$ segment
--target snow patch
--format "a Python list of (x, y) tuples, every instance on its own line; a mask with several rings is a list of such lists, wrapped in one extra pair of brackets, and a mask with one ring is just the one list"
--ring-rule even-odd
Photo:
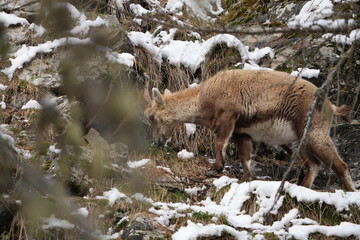
[(26, 104), (21, 107), (22, 110), (31, 109), (42, 109), (42, 107), (36, 100), (30, 99), (32, 100), (29, 100)]
[(196, 125), (192, 123), (185, 123), (184, 126), (185, 124), (186, 133), (188, 137), (189, 137), (195, 134), (196, 130)]
[(149, 32), (141, 33), (143, 32), (129, 32), (128, 36), (134, 46), (140, 46), (144, 48), (153, 55), (156, 60), (161, 64), (164, 58), (172, 65), (177, 67), (184, 66), (188, 68), (193, 72), (197, 70), (205, 60), (206, 55), (215, 47), (219, 44), (226, 44), (228, 47), (235, 48), (239, 53), (243, 62), (248, 60), (255, 64), (259, 62), (260, 59), (267, 55), (273, 58), (274, 56), (274, 50), (268, 47), (260, 49), (256, 48), (252, 53), (239, 39), (232, 35), (228, 34), (219, 34), (210, 38), (207, 40), (186, 41), (172, 40), (173, 36), (172, 34), (167, 35), (165, 43), (161, 45), (163, 33), (159, 35), (155, 35)]
[(24, 18), (19, 17), (14, 14), (9, 14), (2, 11), (1, 13), (0, 11), (0, 22), (1, 22), (6, 26), (4, 27), (9, 27), (11, 25), (15, 25), (19, 24), (24, 25), (29, 25), (29, 22)]
[(88, 217), (89, 213), (89, 212), (86, 207), (82, 207), (84, 208), (80, 208), (75, 211), (74, 214), (79, 215), (84, 217)]
[(8, 86), (1, 84), (0, 85), (0, 91), (6, 90)]
[(143, 160), (135, 161), (128, 161), (127, 163), (128, 167), (133, 168), (138, 168), (142, 167), (147, 164), (150, 160), (151, 159), (141, 159)]
[(187, 159), (192, 158), (194, 157), (194, 153), (190, 152), (189, 152), (185, 149), (181, 150), (180, 152), (178, 152), (177, 156), (182, 159)]
[(50, 145), (49, 147), (49, 151), (55, 153), (55, 154), (59, 154), (63, 151), (61, 149), (57, 149), (55, 145)]
[(222, 188), (228, 185), (238, 181), (238, 179), (234, 178), (230, 178), (227, 176), (223, 176), (213, 181), (214, 186), (215, 184), (216, 190), (217, 191), (218, 191)]
[(34, 37), (39, 37), (43, 36), (43, 35), (45, 32), (46, 31), (45, 28), (39, 25), (37, 25), (33, 23), (31, 25), (30, 23), (29, 30), (33, 30), (31, 31), (35, 32)]
[[(213, 15), (217, 15), (221, 14), (224, 10), (221, 5), (221, 0), (169, 0), (166, 5), (165, 7), (168, 11), (182, 15), (180, 12), (184, 5), (192, 12), (195, 16), (205, 20), (212, 20), (212, 18), (208, 16), (208, 13), (211, 13)], [(215, 6), (217, 10), (213, 10)]]
[(214, 224), (204, 225), (200, 223), (193, 223), (192, 221), (188, 220), (187, 222), (187, 226), (183, 227), (180, 228), (176, 233), (172, 235), (172, 240), (191, 240), (196, 239), (199, 237), (207, 237), (214, 236), (221, 237), (222, 233), (225, 232), (231, 235), (237, 239), (249, 239), (247, 234), (246, 231), (239, 232), (235, 228), (225, 225), (218, 225)]
[(109, 201), (109, 205), (111, 206), (120, 199), (127, 199), (129, 201), (128, 197), (124, 194), (118, 191), (118, 189), (114, 188), (112, 188), (112, 189), (103, 193), (103, 196), (96, 196), (96, 199), (105, 199)]
[(309, 78), (318, 78), (319, 74), (320, 74), (320, 70), (316, 69), (302, 68), (298, 68), (298, 70), (296, 71), (292, 71), (291, 74), (292, 76)]
[(306, 3), (300, 11), (298, 15), (295, 16), (293, 20), (288, 23), (288, 27), (293, 29), (302, 28), (300, 29), (307, 28), (316, 30), (327, 29), (342, 29), (340, 28), (351, 26), (355, 24), (355, 20), (351, 19), (340, 19), (330, 20), (324, 19), (331, 16), (333, 12), (333, 5), (332, 1), (328, 0), (311, 0)]
[(194, 195), (196, 196), (200, 190), (201, 191), (202, 191), (206, 189), (206, 186), (202, 186), (204, 187), (200, 187), (186, 188), (184, 190), (185, 192), (190, 195)]
[(14, 58), (10, 58), (11, 66), (2, 70), (1, 71), (8, 76), (9, 79), (12, 79), (14, 73), (17, 69), (21, 69), (25, 63), (29, 62), (39, 53), (49, 53), (55, 48), (68, 44), (73, 45), (78, 45), (82, 44), (83, 45), (91, 43), (90, 39), (82, 39), (71, 37), (67, 38), (63, 38), (51, 41), (47, 41), (46, 43), (40, 44), (36, 46), (29, 46), (23, 45), (22, 48), (13, 54)]
[(57, 218), (52, 214), (49, 218), (44, 218), (43, 221), (43, 225), (40, 227), (45, 230), (47, 229), (56, 228), (71, 229), (75, 227), (76, 226), (70, 223), (66, 220), (59, 219)]

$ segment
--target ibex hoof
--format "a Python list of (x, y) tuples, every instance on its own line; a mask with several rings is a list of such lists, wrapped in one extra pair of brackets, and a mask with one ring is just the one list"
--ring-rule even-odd
[(208, 177), (214, 177), (219, 175), (218, 171), (211, 169), (207, 171), (206, 170), (205, 175)]

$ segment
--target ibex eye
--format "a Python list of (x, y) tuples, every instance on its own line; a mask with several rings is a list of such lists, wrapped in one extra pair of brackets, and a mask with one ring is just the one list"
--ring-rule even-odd
[(153, 122), (155, 119), (154, 115), (150, 115), (149, 118), (149, 120)]

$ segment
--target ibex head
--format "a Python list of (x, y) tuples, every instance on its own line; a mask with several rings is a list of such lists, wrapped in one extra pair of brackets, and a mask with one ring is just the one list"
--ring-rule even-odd
[(170, 91), (166, 89), (163, 96), (160, 92), (157, 88), (154, 88), (153, 87), (151, 97), (147, 89), (145, 89), (144, 97), (148, 104), (148, 107), (145, 109), (144, 114), (145, 117), (148, 121), (152, 128), (152, 134), (154, 142), (159, 146), (165, 144), (165, 141), (170, 137), (173, 130), (175, 126), (175, 121), (172, 117), (172, 111), (166, 103), (164, 96), (171, 93)]

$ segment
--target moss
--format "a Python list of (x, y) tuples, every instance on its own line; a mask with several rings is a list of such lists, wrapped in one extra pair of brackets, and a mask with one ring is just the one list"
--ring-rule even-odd
[(214, 216), (214, 215), (207, 212), (194, 212), (193, 214), (192, 212), (192, 216), (194, 219), (201, 220), (211, 220)]
[(177, 158), (177, 152), (172, 148), (163, 147), (153, 146), (148, 146), (150, 147), (143, 149), (145, 150), (140, 153), (148, 156), (150, 157), (148, 158), (161, 159), (170, 160), (176, 158)]
[(343, 239), (350, 240), (354, 240), (359, 239), (354, 236), (347, 237), (345, 238), (339, 237), (335, 237), (327, 236), (323, 234), (319, 233), (312, 233), (314, 234), (310, 234), (308, 238), (310, 240), (339, 240)]
[(287, 64), (283, 64), (279, 66), (274, 70), (285, 72), (290, 73), (292, 72), (292, 68), (286, 65)]
[(279, 239), (278, 236), (273, 233), (263, 233), (264, 238), (267, 240), (278, 240)]
[(248, 22), (258, 15), (267, 13), (268, 9), (267, 4), (271, 1), (267, 0), (260, 1), (256, 0), (244, 0), (235, 3), (233, 0), (228, 0), (230, 1), (226, 1), (224, 5), (224, 9), (227, 10), (228, 14), (227, 15), (223, 17), (222, 22), (226, 24), (235, 25)]
[(117, 232), (119, 232), (125, 228), (129, 223), (129, 221), (125, 220), (123, 221), (119, 221), (113, 228), (112, 234), (113, 232), (113, 234)]
[(359, 207), (355, 206), (351, 206), (348, 211), (338, 212), (334, 206), (323, 203), (315, 202), (307, 203), (309, 202), (299, 202), (295, 199), (291, 198), (287, 193), (284, 199), (283, 207), (281, 207), (279, 213), (283, 214), (283, 213), (287, 212), (291, 209), (296, 208), (299, 210), (299, 216), (305, 216), (318, 222), (319, 224), (324, 225), (332, 226), (340, 224), (342, 222), (346, 221), (358, 224), (360, 223), (360, 214)]
[(12, 127), (11, 130), (14, 134), (18, 134), (20, 131), (21, 133), (21, 129), (20, 129), (16, 127)]
[(184, 193), (186, 192), (180, 191), (176, 191), (174, 192), (169, 192), (170, 198), (172, 202), (182, 202), (186, 201), (187, 197), (188, 196)]

